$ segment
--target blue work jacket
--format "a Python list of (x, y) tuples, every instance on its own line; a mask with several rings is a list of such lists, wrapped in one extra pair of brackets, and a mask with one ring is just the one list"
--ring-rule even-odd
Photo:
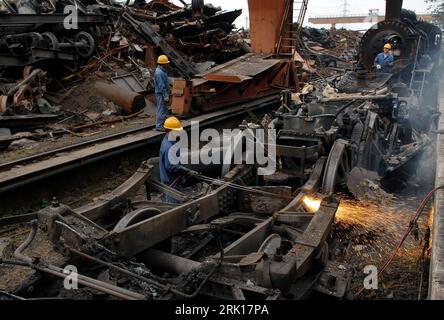
[(169, 97), (170, 95), (170, 89), (168, 76), (164, 69), (162, 67), (158, 66), (155, 71), (154, 77), (155, 91), (156, 95), (161, 95), (164, 97)]
[(392, 54), (385, 55), (384, 53), (380, 53), (376, 56), (375, 61), (375, 65), (381, 65), (382, 69), (380, 70), (385, 73), (389, 73), (390, 72), (390, 68), (394, 62), (394, 58)]
[[(180, 164), (174, 164), (170, 161), (169, 156), (169, 152), (172, 147), (178, 142), (174, 141), (169, 141), (168, 136), (169, 135), (165, 135), (160, 148), (160, 161), (159, 165), (160, 171), (160, 178), (162, 183), (167, 185), (171, 185), (176, 179), (182, 175), (182, 168)], [(176, 153), (179, 157), (180, 153), (180, 149)]]

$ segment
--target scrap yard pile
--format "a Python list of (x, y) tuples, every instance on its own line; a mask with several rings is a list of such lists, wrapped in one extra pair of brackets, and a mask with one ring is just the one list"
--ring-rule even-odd
[(153, 112), (140, 113), (147, 105), (153, 107), (154, 97), (153, 79), (157, 58), (161, 54), (167, 54), (172, 61), (170, 76), (188, 79), (216, 65), (221, 64), (248, 53), (250, 49), (244, 39), (247, 35), (242, 31), (234, 30), (233, 21), (242, 14), (241, 10), (229, 11), (198, 1), (179, 7), (165, 0), (145, 2), (137, 1), (132, 5), (114, 1), (75, 1), (79, 11), (77, 28), (66, 29), (67, 17), (63, 9), (75, 2), (66, 0), (54, 1), (1, 1), (0, 14), (0, 117), (0, 147), (7, 148), (12, 142), (26, 138), (39, 140), (43, 137), (57, 137), (69, 133), (82, 137), (101, 133), (90, 129), (100, 125), (120, 122), (127, 119), (153, 117)]
[[(167, 54), (172, 62), (169, 72), (171, 79), (194, 79), (198, 77), (223, 83), (215, 86), (204, 81), (193, 82), (192, 95), (205, 97), (206, 102), (195, 111), (196, 106), (187, 106), (187, 92), (179, 99), (179, 107), (172, 107), (176, 114), (195, 113), (269, 94), (269, 87), (285, 87), (281, 80), (282, 64), (277, 60), (266, 61), (251, 55), (248, 31), (235, 29), (234, 22), (241, 14), (242, 10), (226, 11), (202, 1), (193, 1), (191, 5), (177, 6), (166, 0), (138, 1), (131, 5), (114, 1), (77, 1), (78, 25), (71, 29), (64, 24), (70, 23), (63, 10), (74, 2), (67, 0), (54, 1), (3, 1), (0, 13), (0, 148), (13, 150), (24, 147), (30, 148), (40, 141), (52, 140), (50, 148), (73, 143), (77, 140), (103, 134), (111, 127), (121, 131), (125, 127), (149, 123), (154, 116), (154, 72), (158, 55)], [(342, 30), (330, 31), (305, 28), (302, 33), (303, 70), (314, 78), (329, 76), (353, 66), (359, 42), (359, 33)], [(240, 95), (222, 84), (231, 82), (236, 85), (242, 81), (247, 86)], [(250, 84), (247, 80), (271, 69), (265, 79), (261, 75)], [(187, 89), (179, 85), (173, 92), (183, 92)], [(235, 73), (237, 77), (227, 77), (226, 73)], [(209, 70), (217, 70), (212, 75)], [(302, 77), (303, 82), (310, 79)]]
[[(250, 30), (235, 29), (242, 10), (226, 11), (198, 0), (178, 6), (167, 0), (141, 1), (70, 0), (24, 1), (0, 0), (0, 300), (57, 299), (120, 300), (262, 300), (349, 299), (421, 299), (427, 296), (429, 252), (436, 246), (428, 203), (435, 180), (439, 84), (442, 30), (402, 10), (402, 0), (387, 0), (386, 19), (364, 32), (302, 28), (308, 1), (249, 0)], [(379, 287), (371, 291), (363, 286), (368, 267), (377, 266)], [(78, 290), (71, 290), (64, 280), (70, 271), (77, 276)], [(77, 18), (71, 21), (65, 9), (76, 5)], [(377, 64), (383, 58), (394, 63)]]
[(341, 72), (345, 69), (353, 69), (353, 64), (358, 61), (359, 47), (362, 35), (360, 32), (343, 29), (318, 29), (307, 27), (302, 29), (302, 55), (306, 58), (308, 63), (307, 70), (322, 76), (328, 76), (336, 73)]

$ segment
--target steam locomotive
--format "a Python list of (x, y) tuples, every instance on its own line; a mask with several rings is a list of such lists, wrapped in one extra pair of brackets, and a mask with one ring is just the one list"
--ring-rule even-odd
[(434, 61), (438, 56), (441, 50), (442, 34), (442, 30), (434, 24), (418, 20), (415, 13), (407, 10), (403, 10), (399, 20), (387, 20), (380, 22), (368, 30), (363, 37), (360, 48), (360, 59), (361, 65), (367, 68), (371, 68), (375, 57), (381, 50), (384, 45), (388, 43), (392, 45), (393, 51), (395, 58), (401, 66), (406, 66), (425, 56), (430, 56)]
[[(398, 15), (390, 9), (387, 13), (387, 20), (379, 23), (369, 29), (362, 39), (360, 46), (360, 57), (355, 69), (340, 76), (317, 81), (294, 101), (292, 92), (282, 92), (282, 106), (276, 113), (269, 127), (278, 131), (277, 143), (278, 150), (282, 150), (279, 161), (280, 167), (276, 174), (266, 178), (267, 183), (273, 183), (285, 176), (285, 181), (278, 181), (301, 187), (309, 185), (324, 194), (334, 194), (339, 186), (347, 187), (355, 196), (363, 196), (366, 191), (359, 187), (367, 179), (375, 181), (402, 168), (413, 159), (418, 157), (432, 141), (428, 134), (437, 118), (438, 81), (439, 57), (441, 47), (442, 33), (441, 29), (430, 23), (419, 21), (413, 12), (403, 11)], [(379, 73), (374, 67), (374, 59), (386, 43), (392, 44), (395, 61), (390, 73)], [(392, 1), (388, 1), (388, 6), (392, 5)]]

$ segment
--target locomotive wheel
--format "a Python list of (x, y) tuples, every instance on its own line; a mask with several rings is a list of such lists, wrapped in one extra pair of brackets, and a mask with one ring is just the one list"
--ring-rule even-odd
[(161, 213), (161, 210), (154, 208), (146, 208), (135, 211), (134, 211), (128, 214), (119, 221), (115, 227), (113, 231), (116, 232), (120, 232), (129, 227), (143, 221), (155, 216)]
[(30, 48), (38, 47), (43, 39), (44, 39), (42, 35), (42, 34), (35, 32), (30, 32), (32, 33), (28, 33), (28, 44)]
[(46, 33), (42, 33), (42, 36), (45, 41), (46, 39), (49, 45), (48, 48), (54, 50), (58, 50), (59, 48), (59, 43), (57, 38), (54, 33), (50, 32), (44, 32)]
[(327, 195), (334, 194), (337, 186), (342, 185), (346, 183), (350, 174), (352, 167), (352, 158), (350, 154), (348, 146), (349, 146), (348, 142), (340, 139), (336, 141), (332, 148), (330, 153), (326, 164), (326, 168), (324, 174), (322, 192)]
[(77, 54), (83, 58), (89, 58), (94, 54), (96, 47), (96, 42), (92, 35), (87, 32), (83, 31), (80, 31), (80, 32), (76, 34), (74, 38), (75, 42), (83, 42), (84, 45), (81, 47), (76, 47), (76, 50)]

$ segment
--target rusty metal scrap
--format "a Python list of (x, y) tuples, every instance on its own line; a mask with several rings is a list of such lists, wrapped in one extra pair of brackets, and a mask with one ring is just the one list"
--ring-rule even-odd
[(298, 88), (297, 67), (291, 61), (276, 59), (272, 59), (256, 54), (250, 53), (213, 68), (196, 76), (191, 82), (185, 83), (180, 80), (176, 81), (173, 86), (173, 103), (172, 101), (173, 112), (180, 115), (192, 114), (206, 112), (245, 101), (276, 95), (281, 91), (281, 88)]
[(148, 23), (143, 23), (139, 22), (126, 13), (122, 14), (122, 18), (129, 22), (136, 30), (144, 36), (149, 38), (153, 43), (161, 48), (165, 54), (169, 56), (172, 62), (183, 76), (188, 79), (192, 77), (197, 73), (192, 63), (186, 60), (184, 57), (165, 41), (165, 39), (158, 34)]
[(301, 54), (305, 57), (304, 70), (311, 74), (315, 74), (321, 77), (326, 77), (343, 72), (344, 70), (352, 68), (354, 63), (358, 60), (358, 52), (361, 36), (359, 32), (341, 29), (337, 30), (318, 29), (306, 27), (302, 29), (302, 43)]
[[(58, 276), (58, 271), (74, 257), (70, 253), (82, 258), (85, 265), (93, 262), (103, 266), (114, 279), (131, 279), (135, 281), (121, 281), (122, 287), (108, 285), (89, 274), (79, 274), (80, 284), (93, 288), (112, 296), (124, 299), (149, 299), (182, 298), (191, 299), (204, 296), (222, 299), (243, 299), (250, 294), (265, 299), (277, 299), (291, 293), (295, 298), (303, 297), (308, 292), (297, 288), (298, 279), (306, 275), (310, 264), (322, 265), (314, 253), (320, 250), (330, 231), (338, 204), (334, 198), (325, 198), (316, 214), (309, 216), (302, 202), (303, 194), (298, 195), (293, 199), (288, 189), (275, 190), (281, 198), (266, 210), (253, 206), (243, 208), (252, 213), (228, 214), (235, 208), (237, 197), (249, 197), (258, 192), (274, 192), (269, 188), (257, 187), (241, 191), (230, 188), (232, 181), (248, 182), (254, 180), (254, 168), (250, 166), (238, 166), (228, 173), (222, 186), (214, 186), (208, 195), (179, 206), (173, 206), (156, 202), (145, 201), (125, 206), (130, 195), (154, 172), (145, 166), (131, 179), (108, 196), (103, 196), (100, 201), (76, 210), (57, 203), (39, 212), (37, 216), (27, 215), (22, 220), (14, 219), (9, 221), (23, 223), (32, 219), (32, 231), (27, 241), (22, 244), (16, 252), (16, 260), (4, 259), (0, 263), (27, 266), (45, 273)], [(56, 248), (66, 255), (61, 266), (48, 264), (43, 261), (37, 265), (32, 258), (21, 253), (36, 236), (37, 224), (43, 229)], [(208, 235), (208, 240), (191, 254), (181, 253), (181, 246), (169, 251), (160, 251), (152, 247), (164, 239), (172, 238), (172, 243), (184, 242), (189, 233)], [(117, 224), (113, 231), (107, 231), (85, 216), (95, 220), (109, 217), (110, 210), (128, 212)], [(301, 219), (279, 220), (278, 225), (273, 222), (277, 219), (271, 215), (277, 210), (281, 216), (290, 215), (296, 218), (295, 213), (299, 211)], [(206, 260), (192, 258), (195, 254), (205, 247), (209, 251)], [(288, 236), (295, 222), (301, 231), (300, 237)], [(168, 272), (173, 277), (165, 278), (154, 275), (153, 270)], [(146, 238), (146, 231), (155, 227), (157, 231)], [(130, 258), (140, 252), (138, 263)], [(232, 278), (233, 267), (239, 275)], [(245, 231), (235, 232), (236, 225)], [(199, 224), (205, 221), (211, 221), (208, 225)], [(337, 293), (346, 291), (341, 287)]]
[(110, 84), (102, 82), (97, 82), (94, 88), (98, 95), (102, 96), (114, 102), (119, 106), (123, 108), (126, 114), (133, 114), (138, 112), (145, 108), (146, 104), (145, 97), (135, 92), (120, 87), (114, 84)]
[[(0, 83), (17, 82), (13, 71), (23, 66), (25, 70), (44, 60), (49, 60), (51, 64), (60, 65), (60, 73), (52, 72), (48, 78), (52, 92), (63, 89), (65, 93), (70, 91), (71, 82), (96, 76), (110, 79), (116, 76), (114, 70), (119, 67), (132, 72), (137, 69), (137, 80), (150, 92), (153, 84), (152, 77), (156, 63), (156, 57), (161, 54), (168, 54), (174, 66), (170, 71), (172, 77), (181, 76), (188, 79), (216, 64), (221, 64), (249, 52), (249, 46), (244, 40), (246, 34), (234, 32), (233, 22), (241, 14), (241, 10), (224, 12), (219, 8), (203, 4), (179, 7), (167, 1), (136, 2), (132, 5), (120, 4), (110, 1), (77, 1), (80, 12), (79, 21), (82, 31), (66, 33), (61, 25), (65, 16), (60, 8), (72, 1), (58, 1), (53, 7), (50, 0), (39, 3), (29, 3), (18, 10), (14, 3), (8, 3), (6, 13), (2, 15), (0, 26), (5, 25), (0, 34), (0, 70), (6, 75), (5, 79), (1, 78)], [(45, 81), (41, 81), (40, 88), (21, 86), (13, 96), (1, 89), (0, 112), (13, 115), (44, 110), (52, 110), (51, 103), (59, 104), (53, 98), (53, 93), (42, 96), (46, 93)], [(87, 26), (96, 25), (95, 31)], [(126, 113), (131, 114), (131, 108), (127, 108)], [(35, 32), (35, 25), (39, 25), (38, 32)], [(137, 92), (146, 91), (138, 87)], [(24, 14), (25, 6), (28, 14)], [(106, 71), (114, 73), (106, 75)]]

